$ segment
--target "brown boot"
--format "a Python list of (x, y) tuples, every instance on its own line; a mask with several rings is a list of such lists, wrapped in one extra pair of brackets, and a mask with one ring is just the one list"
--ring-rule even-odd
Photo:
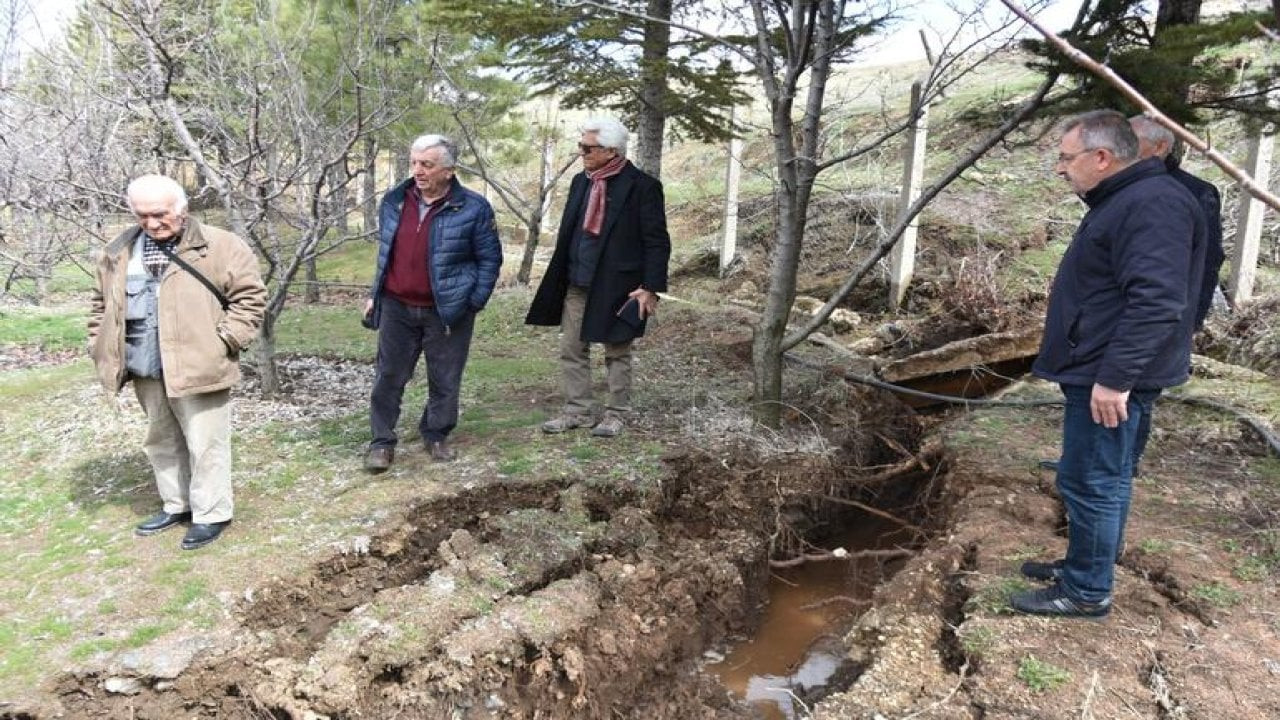
[(553, 434), (563, 433), (576, 428), (590, 427), (592, 423), (590, 417), (585, 415), (579, 415), (563, 414), (543, 423), (541, 428), (544, 433)]
[(601, 421), (592, 430), (591, 434), (596, 437), (614, 437), (618, 435), (622, 432), (624, 426), (624, 422), (621, 416), (612, 412), (607, 412)]
[(428, 452), (435, 462), (448, 462), (456, 459), (456, 451), (448, 444), (447, 440), (440, 440), (426, 442)]
[(364, 466), (365, 470), (371, 473), (376, 474), (384, 472), (391, 466), (394, 458), (394, 449), (389, 447), (373, 447), (368, 450), (364, 460)]

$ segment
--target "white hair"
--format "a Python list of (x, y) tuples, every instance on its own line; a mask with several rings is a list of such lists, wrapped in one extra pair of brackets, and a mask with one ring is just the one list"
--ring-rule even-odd
[(1136, 135), (1141, 139), (1153, 144), (1157, 144), (1162, 142), (1166, 144), (1165, 156), (1175, 149), (1175, 136), (1172, 131), (1145, 114), (1140, 114), (1130, 118), (1131, 125)]
[(587, 120), (581, 127), (583, 133), (596, 133), (597, 143), (603, 147), (613, 149), (621, 156), (626, 156), (628, 137), (628, 131), (619, 121), (610, 117), (595, 117)]
[(183, 187), (177, 182), (169, 177), (157, 174), (148, 174), (137, 177), (129, 183), (125, 197), (126, 201), (132, 210), (134, 195), (146, 195), (168, 197), (173, 199), (175, 212), (180, 214), (186, 211), (188, 204), (187, 196)]
[(455, 167), (457, 155), (455, 145), (444, 136), (437, 134), (424, 134), (415, 139), (411, 146), (411, 152), (418, 153), (436, 147), (443, 148), (443, 160), (446, 167)]

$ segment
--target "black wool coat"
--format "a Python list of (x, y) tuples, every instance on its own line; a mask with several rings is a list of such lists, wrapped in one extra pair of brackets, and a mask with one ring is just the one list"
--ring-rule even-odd
[[(652, 292), (665, 292), (667, 288), (670, 241), (666, 225), (663, 190), (660, 182), (628, 162), (620, 173), (607, 181), (606, 212), (599, 241), (603, 246), (588, 293), (580, 340), (587, 342), (621, 343), (643, 335), (646, 323), (634, 328), (616, 317), (629, 293), (641, 287)], [(569, 285), (569, 254), (576, 224), (582, 221), (591, 183), (584, 172), (575, 175), (571, 183), (557, 238), (556, 248), (526, 317), (526, 325), (559, 326)]]

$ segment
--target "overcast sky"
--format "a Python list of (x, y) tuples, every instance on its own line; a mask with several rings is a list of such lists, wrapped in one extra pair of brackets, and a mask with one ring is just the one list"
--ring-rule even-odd
[[(862, 61), (879, 65), (924, 59), (924, 53), (918, 33), (923, 28), (936, 48), (942, 34), (951, 32), (959, 21), (959, 15), (948, 6), (971, 7), (977, 4), (977, 0), (925, 0), (904, 3), (907, 7), (904, 19), (894, 33), (876, 42), (876, 47), (865, 55)], [(24, 53), (32, 47), (46, 46), (60, 35), (80, 0), (28, 0), (30, 10), (21, 28), (19, 50)], [(1039, 16), (1050, 28), (1060, 29), (1069, 25), (1080, 5), (1080, 0), (1052, 0)], [(981, 21), (988, 23), (998, 22), (1000, 17), (1009, 13), (998, 0), (986, 0), (988, 10)], [(1034, 0), (1022, 0), (1025, 5), (1031, 6)]]

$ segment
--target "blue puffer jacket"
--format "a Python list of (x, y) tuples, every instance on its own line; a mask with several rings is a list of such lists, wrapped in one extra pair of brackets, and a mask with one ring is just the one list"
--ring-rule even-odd
[(1088, 210), (1062, 260), (1053, 283), (1040, 352), (1032, 371), (1040, 377), (1063, 384), (1092, 386), (1094, 382), (1115, 390), (1167, 388), (1187, 381), (1190, 370), (1190, 349), (1206, 252), (1206, 221), (1194, 196), (1168, 174), (1158, 158), (1140, 161), (1103, 180), (1084, 196)]
[[(454, 177), (447, 205), (433, 217), (430, 231), (428, 269), (436, 311), (445, 327), (455, 324), (467, 311), (476, 312), (486, 305), (497, 281), (503, 258), (492, 207), (482, 196), (465, 188)], [(376, 328), (380, 321), (384, 285), (394, 240), (406, 194), (414, 180), (410, 178), (389, 191), (382, 200), (379, 211), (379, 247), (376, 270), (371, 290), (373, 305), (371, 324)]]

